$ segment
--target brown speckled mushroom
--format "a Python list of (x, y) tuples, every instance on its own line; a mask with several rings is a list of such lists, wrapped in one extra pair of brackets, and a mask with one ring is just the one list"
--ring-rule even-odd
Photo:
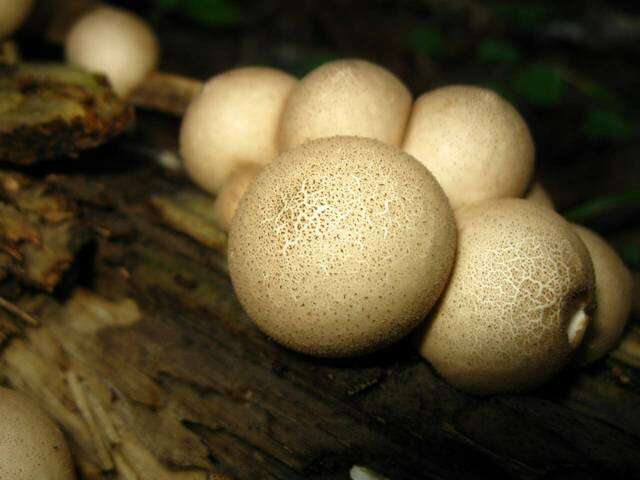
[(63, 434), (50, 418), (34, 403), (24, 395), (12, 390), (0, 388), (0, 479), (23, 480), (71, 480), (75, 479), (74, 467), (68, 447)]
[(402, 148), (423, 163), (437, 179), (448, 196), (454, 210), (489, 199), (522, 196), (530, 182), (534, 164), (534, 144), (526, 123), (514, 107), (492, 90), (471, 86), (456, 85), (439, 88), (426, 93), (419, 97), (414, 104)]
[(345, 59), (327, 63), (314, 70), (302, 79), (289, 98), (284, 112), (280, 132), (280, 152), (285, 151), (313, 139), (338, 135), (358, 136), (376, 139), (395, 146), (400, 146), (411, 107), (411, 94), (403, 83), (389, 71), (377, 65), (359, 59)]
[(242, 198), (231, 227), (228, 254), (229, 268), (234, 287), (240, 301), (256, 325), (278, 342), (300, 352), (323, 357), (353, 356), (374, 351), (394, 342), (411, 331), (435, 303), (448, 278), (455, 254), (456, 230), (452, 210), (441, 188), (430, 173), (416, 160), (398, 149), (378, 141), (356, 137), (330, 137), (311, 142), (281, 155), (261, 172)]
[(264, 165), (272, 161), (277, 155), (277, 132), (285, 102), (297, 80), (289, 74), (276, 69), (264, 67), (245, 67), (228, 71), (211, 78), (188, 108), (183, 120), (180, 132), (180, 150), (186, 169), (193, 181), (206, 191), (216, 193), (228, 177), (240, 166), (247, 163)]
[(616, 346), (622, 335), (631, 311), (633, 283), (631, 273), (616, 252), (601, 236), (590, 230), (579, 225), (572, 225), (588, 249), (595, 269), (597, 309), (587, 330), (585, 338), (577, 354), (576, 361), (581, 364), (590, 363), (600, 358)]
[(593, 265), (586, 247), (568, 223), (555, 212), (522, 199), (501, 199), (488, 201), (455, 212), (459, 228), (458, 252), (451, 279), (438, 305), (415, 336), (420, 352), (449, 383), (464, 391), (477, 394), (517, 392), (536, 387), (549, 379), (566, 365), (581, 343), (594, 307), (595, 289)]

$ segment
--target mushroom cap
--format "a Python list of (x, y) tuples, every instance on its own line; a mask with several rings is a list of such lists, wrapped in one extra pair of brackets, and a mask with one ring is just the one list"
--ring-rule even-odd
[(18, 392), (0, 387), (0, 478), (15, 480), (32, 480), (36, 479), (51, 480), (70, 480), (75, 479), (75, 471), (69, 450), (63, 434), (50, 418), (33, 402), (29, 398)]
[(0, 0), (0, 40), (8, 37), (16, 31), (23, 23), (25, 21), (33, 6), (33, 0)]
[(622, 335), (631, 311), (633, 280), (630, 272), (613, 248), (598, 234), (580, 225), (571, 225), (584, 243), (590, 254), (594, 266), (596, 286), (596, 299), (597, 307), (576, 357), (577, 362), (583, 364), (590, 363), (600, 358), (616, 346)]
[(594, 269), (587, 249), (568, 223), (555, 212), (522, 199), (501, 199), (488, 201), (456, 212), (459, 230), (458, 252), (449, 284), (440, 301), (416, 336), (420, 352), (449, 383), (466, 392), (484, 394), (524, 391), (542, 384), (565, 366), (582, 339), (594, 306)]
[(157, 66), (159, 55), (159, 44), (155, 34), (149, 25), (142, 19), (133, 13), (123, 9), (104, 6), (95, 9), (81, 17), (70, 30), (65, 41), (65, 50), (67, 60), (88, 70), (105, 74), (117, 94), (122, 97), (129, 95)]
[(302, 79), (289, 98), (283, 115), (280, 133), (280, 151), (286, 151), (313, 139), (338, 135), (351, 135), (376, 139), (395, 146), (400, 146), (411, 107), (411, 94), (403, 83), (389, 71), (377, 65), (359, 59), (345, 59), (327, 63), (314, 70)]
[(377, 350), (401, 338), (416, 326), (437, 300), (448, 278), (455, 253), (455, 220), (447, 199), (432, 175), (415, 159), (395, 148), (374, 140), (355, 137), (332, 137), (313, 141), (283, 154), (260, 173), (243, 197), (233, 221), (229, 238), (228, 257), (231, 278), (239, 300), (256, 325), (278, 342), (297, 351), (323, 357), (353, 356)]
[(247, 164), (240, 167), (229, 177), (220, 190), (214, 204), (213, 218), (218, 227), (225, 232), (229, 232), (231, 227), (231, 223), (242, 197), (250, 185), (262, 169), (263, 165), (251, 164)]
[(555, 206), (552, 199), (548, 193), (544, 188), (541, 183), (536, 181), (531, 186), (527, 192), (524, 198), (532, 202), (550, 209), (555, 210)]
[(489, 199), (508, 197), (521, 197), (529, 184), (533, 172), (534, 160), (534, 144), (526, 123), (514, 107), (496, 93), (487, 89), (471, 86), (458, 85), (440, 88), (426, 93), (419, 97), (414, 104), (402, 148), (423, 163), (441, 184), (454, 209), (473, 204)]
[(207, 82), (201, 92), (192, 102), (185, 113), (180, 132), (180, 148), (186, 168), (194, 182), (205, 190), (214, 193), (218, 191), (228, 176), (241, 164), (248, 163), (267, 164), (277, 156), (277, 132), (285, 102), (297, 81), (295, 77), (276, 69), (264, 67), (245, 67), (228, 71), (214, 77)]

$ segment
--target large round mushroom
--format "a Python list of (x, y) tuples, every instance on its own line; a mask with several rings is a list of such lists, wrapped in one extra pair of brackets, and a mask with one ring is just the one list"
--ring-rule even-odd
[(596, 279), (596, 296), (597, 308), (577, 355), (576, 362), (583, 364), (590, 363), (600, 358), (616, 346), (622, 335), (631, 311), (632, 300), (633, 280), (630, 272), (614, 249), (598, 234), (580, 225), (573, 225), (574, 230), (580, 237), (589, 251), (594, 266)]
[(248, 163), (263, 165), (272, 161), (277, 155), (277, 133), (286, 100), (298, 79), (277, 69), (253, 66), (235, 69), (215, 76), (206, 83), (202, 91), (192, 102), (185, 113), (180, 132), (180, 150), (185, 163), (185, 167), (193, 181), (206, 191), (217, 193), (230, 175), (241, 166)]
[(84, 15), (73, 25), (66, 38), (65, 49), (67, 60), (88, 70), (105, 74), (118, 96), (127, 97), (156, 67), (159, 56), (159, 44), (154, 32), (144, 20), (133, 13), (123, 9), (107, 6), (101, 6)]
[(414, 104), (403, 145), (404, 150), (415, 157), (427, 167), (441, 184), (451, 203), (454, 210), (489, 199), (522, 196), (530, 182), (534, 164), (534, 143), (525, 121), (513, 106), (493, 91), (478, 87), (462, 85), (455, 85), (440, 88), (426, 93), (419, 97)]
[(279, 145), (281, 153), (313, 139), (341, 135), (359, 136), (376, 139), (395, 146), (400, 146), (411, 107), (411, 94), (403, 83), (394, 75), (382, 67), (363, 60), (353, 59), (343, 59), (324, 64), (305, 76), (293, 91), (287, 102), (280, 129)]
[(300, 352), (323, 357), (353, 356), (377, 350), (403, 337), (417, 325), (437, 300), (448, 278), (455, 254), (456, 232), (453, 214), (445, 195), (431, 174), (415, 159), (395, 148), (374, 140), (355, 137), (332, 137), (314, 141), (283, 154), (261, 172), (242, 198), (231, 227), (228, 252), (229, 268), (235, 290), (242, 304), (256, 325), (278, 342)]
[(503, 199), (488, 201), (456, 212), (459, 230), (458, 254), (450, 281), (440, 301), (416, 336), (421, 353), (447, 381), (462, 390), (477, 394), (516, 392), (531, 389), (545, 382), (565, 366), (581, 343), (594, 308), (594, 269), (586, 247), (568, 223), (552, 210), (523, 199)]
[(22, 393), (0, 387), (0, 479), (15, 480), (75, 480), (75, 471), (69, 450), (63, 434), (50, 418), (33, 402)]

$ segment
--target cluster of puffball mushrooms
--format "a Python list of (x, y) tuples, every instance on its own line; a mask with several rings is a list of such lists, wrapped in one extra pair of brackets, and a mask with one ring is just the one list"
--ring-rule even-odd
[[(205, 82), (185, 112), (180, 133), (180, 151), (186, 171), (198, 186), (217, 197), (212, 219), (229, 234), (228, 260), (231, 279), (239, 300), (255, 324), (278, 343), (302, 353), (322, 357), (351, 357), (379, 350), (411, 334), (416, 349), (454, 387), (473, 394), (519, 392), (538, 387), (568, 365), (585, 365), (605, 355), (619, 340), (630, 312), (632, 277), (613, 249), (598, 234), (567, 222), (555, 212), (551, 200), (539, 184), (533, 183), (534, 143), (524, 120), (512, 105), (491, 90), (463, 85), (434, 89), (413, 100), (410, 92), (393, 73), (364, 60), (346, 59), (323, 64), (300, 80), (275, 68), (245, 67), (222, 73)], [(103, 5), (81, 17), (68, 32), (65, 49), (68, 62), (106, 75), (116, 93), (125, 98), (156, 69), (160, 46), (150, 26), (131, 12)], [(47, 467), (51, 479), (72, 478), (69, 455), (58, 430), (32, 404), (4, 389), (0, 393), (0, 418), (13, 418), (38, 449), (31, 454)], [(14, 31), (27, 14), (31, 1), (0, 0), (4, 12), (0, 22), (0, 39)], [(0, 458), (0, 478), (45, 478), (35, 470), (16, 473)], [(0, 437), (14, 429), (4, 421), (0, 423)]]
[[(222, 230), (229, 232), (228, 253), (229, 272), (236, 294), (252, 321), (275, 341), (298, 352), (321, 357), (346, 357), (366, 354), (384, 348), (413, 332), (413, 344), (446, 380), (463, 391), (479, 394), (525, 391), (540, 385), (569, 364), (587, 364), (605, 355), (621, 337), (631, 306), (631, 275), (612, 248), (599, 235), (562, 219), (541, 186), (533, 182), (534, 143), (525, 121), (511, 104), (488, 89), (462, 85), (434, 89), (413, 100), (410, 92), (398, 78), (384, 68), (362, 60), (348, 59), (325, 63), (300, 80), (275, 68), (245, 67), (218, 74), (205, 83), (185, 111), (180, 132), (180, 153), (187, 173), (198, 186), (217, 197), (212, 217)], [(67, 36), (66, 52), (69, 62), (106, 74), (117, 93), (125, 97), (155, 69), (159, 54), (158, 42), (150, 27), (132, 13), (104, 6), (79, 19)]]

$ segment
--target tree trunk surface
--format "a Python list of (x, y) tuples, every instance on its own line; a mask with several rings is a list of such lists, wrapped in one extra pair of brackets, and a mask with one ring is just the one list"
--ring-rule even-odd
[(527, 395), (476, 398), (457, 391), (445, 383), (414, 352), (406, 340), (385, 351), (364, 358), (332, 361), (301, 356), (276, 345), (254, 327), (236, 300), (225, 268), (224, 239), (208, 222), (206, 214), (211, 202), (181, 178), (131, 150), (126, 140), (68, 161), (21, 172), (77, 205), (77, 220), (93, 233), (52, 294), (4, 282), (3, 293), (22, 310), (38, 320), (39, 326), (28, 325), (0, 311), (0, 326), (7, 324), (0, 360), (0, 374), (8, 384), (31, 395), (58, 421), (68, 438), (82, 479), (114, 479), (346, 479), (353, 464), (368, 467), (393, 480), (435, 478), (640, 478), (640, 373), (610, 357), (588, 368), (565, 373), (540, 390)]

